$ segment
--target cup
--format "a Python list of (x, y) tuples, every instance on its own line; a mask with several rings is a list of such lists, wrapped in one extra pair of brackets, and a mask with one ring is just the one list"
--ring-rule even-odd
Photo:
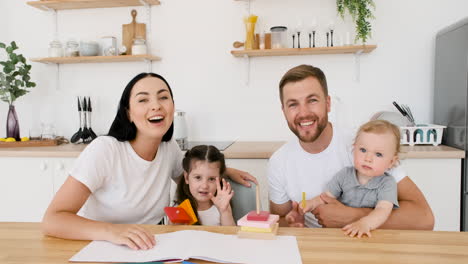
[(42, 123), (41, 126), (41, 131), (42, 129), (41, 135), (41, 139), (55, 139), (56, 134), (55, 131), (55, 127), (53, 124), (49, 123)]

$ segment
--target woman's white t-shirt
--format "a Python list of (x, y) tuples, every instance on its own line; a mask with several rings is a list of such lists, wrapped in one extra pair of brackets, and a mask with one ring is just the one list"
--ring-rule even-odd
[(170, 193), (171, 179), (177, 182), (183, 171), (182, 166), (183, 154), (174, 140), (160, 143), (156, 156), (153, 161), (147, 161), (138, 156), (128, 141), (121, 142), (110, 136), (99, 136), (81, 153), (69, 174), (89, 188), (91, 195), (77, 214), (89, 219), (113, 223), (140, 224), (158, 224), (165, 214), (163, 208), (170, 205)]

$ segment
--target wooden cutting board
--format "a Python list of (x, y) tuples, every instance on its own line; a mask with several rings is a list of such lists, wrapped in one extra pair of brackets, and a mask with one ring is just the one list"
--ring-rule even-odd
[(127, 51), (127, 55), (131, 55), (132, 54), (131, 49), (133, 43), (133, 39), (137, 37), (141, 37), (146, 40), (146, 24), (142, 23), (137, 23), (136, 21), (137, 11), (132, 9), (131, 14), (132, 18), (133, 18), (131, 23), (129, 24), (124, 24), (122, 27), (122, 44), (126, 47)]
[(0, 148), (7, 148), (26, 147), (38, 147), (51, 146), (55, 146), (59, 144), (58, 140), (54, 139), (49, 139), (51, 140), (35, 140), (25, 141), (5, 142), (0, 142)]

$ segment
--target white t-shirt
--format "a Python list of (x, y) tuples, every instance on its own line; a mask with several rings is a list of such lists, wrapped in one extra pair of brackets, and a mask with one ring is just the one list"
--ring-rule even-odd
[(209, 209), (202, 211), (197, 211), (201, 224), (205, 226), (219, 226), (221, 225), (220, 218), (221, 216), (216, 206), (214, 205), (212, 205)]
[[(333, 177), (336, 173), (345, 167), (353, 166), (352, 145), (354, 136), (342, 129), (337, 129), (333, 125), (333, 137), (328, 147), (323, 151), (317, 154), (311, 154), (305, 151), (301, 146), (298, 137), (287, 143), (274, 153), (269, 161), (267, 175), (269, 183), (269, 199), (276, 204), (283, 204), (289, 201), (295, 201), (300, 202), (302, 199), (302, 192), (306, 192), (306, 199), (310, 199), (322, 193), (325, 189), (326, 185)], [(398, 182), (407, 175), (400, 166), (388, 171), (395, 179)], [(305, 216), (305, 224), (309, 227), (321, 227), (318, 223), (313, 214), (309, 213)]]
[(161, 142), (154, 161), (147, 161), (138, 156), (128, 141), (120, 142), (113, 137), (107, 136), (99, 136), (81, 153), (69, 174), (89, 188), (91, 194), (78, 214), (89, 219), (113, 223), (142, 224), (158, 224), (164, 216), (164, 207), (170, 204), (170, 192), (171, 178), (177, 182), (183, 171), (182, 166), (183, 154), (174, 140), (167, 142)]

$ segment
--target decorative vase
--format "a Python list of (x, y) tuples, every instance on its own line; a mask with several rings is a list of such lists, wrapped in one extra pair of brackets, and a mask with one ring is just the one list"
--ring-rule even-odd
[(17, 140), (15, 141), (20, 141), (19, 124), (15, 108), (16, 107), (12, 104), (9, 105), (9, 110), (7, 118), (7, 123), (6, 127), (7, 131), (7, 137), (15, 138)]

